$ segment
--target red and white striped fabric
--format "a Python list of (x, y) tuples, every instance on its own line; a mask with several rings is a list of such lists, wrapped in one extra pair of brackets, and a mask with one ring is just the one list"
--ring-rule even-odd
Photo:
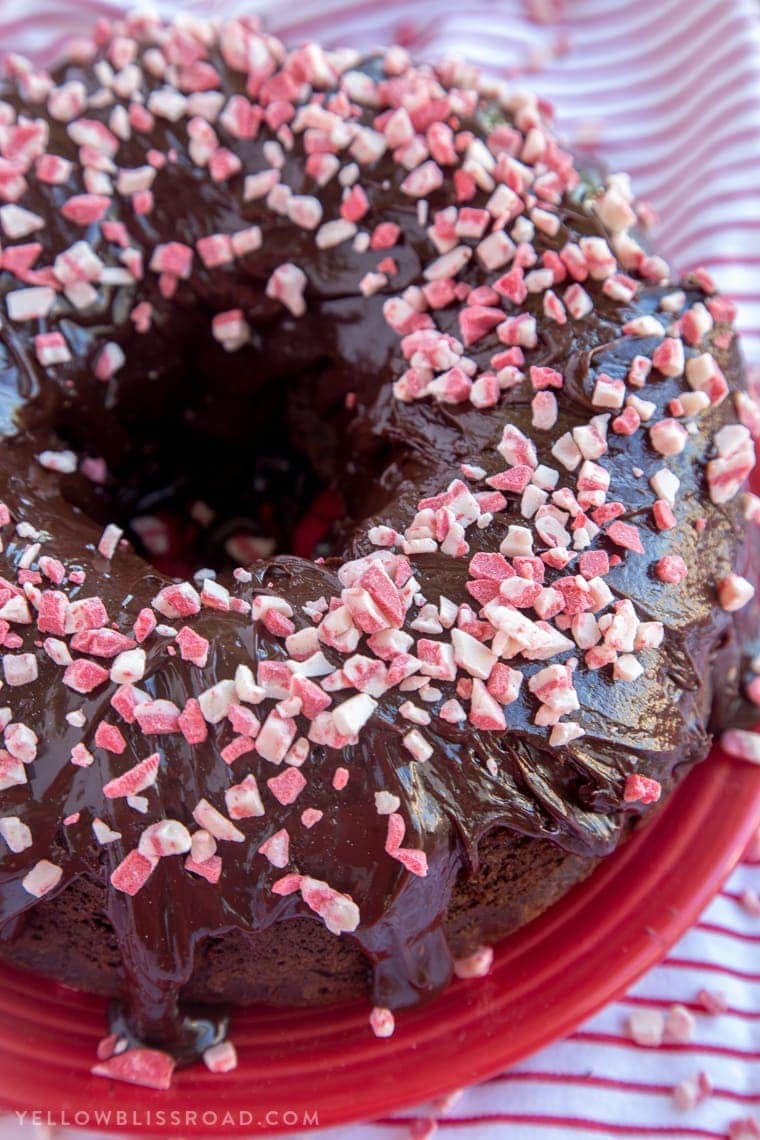
[[(721, 288), (738, 302), (746, 356), (760, 365), (760, 10), (756, 0), (564, 0), (473, 0), (459, 5), (443, 0), (303, 0), (289, 6), (267, 0), (161, 0), (158, 10), (220, 15), (256, 10), (290, 43), (308, 39), (366, 47), (398, 40), (424, 59), (455, 54), (537, 90), (556, 104), (559, 123), (570, 143), (602, 158), (611, 169), (629, 171), (639, 195), (652, 201), (662, 220), (655, 240), (679, 271), (703, 265), (713, 272)], [(467, 1091), (437, 1122), (441, 1135), (450, 1131), (474, 1140), (521, 1140), (578, 1135), (609, 1137), (726, 1137), (741, 1140), (760, 1135), (735, 1123), (760, 1109), (760, 920), (740, 905), (742, 892), (760, 889), (760, 865), (744, 864), (666, 961), (644, 978), (626, 999), (612, 1004), (571, 1036), (488, 1083)], [(67, 35), (84, 30), (96, 17), (119, 10), (114, 0), (0, 0), (0, 45), (51, 58)], [(695, 1042), (646, 1050), (633, 1044), (625, 1033), (626, 1018), (637, 1008), (664, 1009), (677, 1000), (696, 1011)], [(387, 1122), (320, 1133), (327, 1140), (386, 1140), (412, 1132), (417, 1138), (432, 1134), (431, 1110), (424, 1108)], [(702, 1070), (712, 1079), (714, 1093), (688, 1113), (674, 1104), (672, 1087)], [(698, 1010), (697, 993), (704, 988), (725, 993), (728, 1012), (714, 1017)], [(29, 1134), (12, 1121), (0, 1123), (0, 1140), (14, 1140)]]
[[(730, 1137), (734, 1140), (749, 1140), (760, 1132), (739, 1133), (737, 1124), (760, 1110), (760, 919), (741, 908), (741, 894), (760, 885), (760, 864), (741, 865), (698, 922), (661, 965), (648, 973), (625, 998), (609, 1005), (574, 1033), (490, 1081), (469, 1090), (443, 1115), (431, 1113), (429, 1106), (375, 1125), (326, 1131), (324, 1140), (397, 1140), (410, 1132), (415, 1137), (432, 1136), (436, 1124), (440, 1138), (464, 1134), (468, 1140), (542, 1140), (561, 1136), (704, 1138)], [(692, 1043), (646, 1048), (634, 1044), (627, 1031), (628, 1017), (637, 1009), (666, 1011), (674, 1003), (684, 1004), (697, 1021)], [(675, 1085), (696, 1077), (700, 1070), (709, 1076), (714, 1092), (691, 1111), (679, 1108), (673, 1096)], [(696, 997), (703, 989), (724, 994), (728, 1008), (724, 1014), (709, 1015)]]

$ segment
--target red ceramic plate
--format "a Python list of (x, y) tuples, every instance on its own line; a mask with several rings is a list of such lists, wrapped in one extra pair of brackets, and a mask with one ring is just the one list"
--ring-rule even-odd
[(717, 750), (690, 774), (659, 816), (554, 908), (496, 948), (493, 970), (487, 979), (456, 983), (431, 1005), (400, 1014), (394, 1037), (377, 1041), (368, 1028), (366, 1006), (355, 1003), (328, 1011), (251, 1010), (234, 1015), (232, 1036), (239, 1050), (239, 1068), (226, 1076), (213, 1076), (200, 1066), (177, 1073), (172, 1090), (161, 1093), (89, 1076), (97, 1042), (105, 1027), (103, 1001), (5, 968), (0, 973), (0, 1108), (46, 1110), (52, 1119), (112, 1131), (192, 1136), (261, 1134), (370, 1119), (493, 1074), (559, 1037), (624, 990), (662, 956), (695, 919), (731, 870), (760, 820), (760, 769), (733, 761)]

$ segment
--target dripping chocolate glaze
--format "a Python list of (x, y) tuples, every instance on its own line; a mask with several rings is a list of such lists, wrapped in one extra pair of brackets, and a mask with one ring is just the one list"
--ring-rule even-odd
[[(179, 858), (162, 859), (144, 888), (133, 898), (110, 888), (109, 876), (152, 821), (171, 817), (192, 826), (191, 807), (203, 796), (222, 807), (224, 790), (252, 770), (261, 784), (278, 769), (254, 755), (231, 770), (218, 755), (232, 730), (212, 725), (207, 743), (190, 746), (180, 734), (149, 738), (120, 721), (128, 747), (120, 757), (95, 747), (91, 738), (101, 718), (113, 720), (110, 686), (84, 698), (61, 685), (54, 663), (41, 658), (39, 680), (12, 693), (13, 719), (34, 726), (41, 742), (26, 785), (3, 792), (2, 811), (29, 823), (34, 845), (18, 856), (2, 850), (0, 884), (1, 937), (12, 941), (35, 902), (20, 881), (37, 860), (50, 856), (64, 869), (59, 892), (82, 876), (100, 885), (124, 966), (126, 1011), (115, 1023), (131, 1036), (187, 1054), (204, 1043), (177, 1003), (200, 941), (236, 929), (254, 932), (308, 913), (298, 894), (279, 898), (269, 887), (282, 874), (256, 851), (267, 837), (286, 827), (291, 838), (289, 866), (352, 896), (362, 917), (353, 938), (373, 965), (373, 1001), (390, 1008), (408, 1005), (437, 993), (451, 977), (452, 961), (441, 926), (458, 873), (477, 862), (479, 841), (494, 827), (552, 842), (564, 851), (596, 856), (613, 851), (635, 806), (621, 802), (625, 776), (633, 771), (670, 784), (675, 773), (707, 754), (714, 710), (721, 725), (751, 716), (739, 697), (756, 607), (734, 617), (715, 607), (715, 580), (751, 564), (737, 503), (715, 508), (708, 500), (704, 472), (716, 429), (737, 418), (731, 400), (703, 415), (686, 451), (668, 462), (681, 481), (678, 530), (660, 534), (650, 521), (649, 476), (663, 464), (643, 433), (609, 439), (610, 492), (645, 534), (646, 556), (630, 554), (606, 578), (616, 597), (632, 599), (641, 618), (665, 621), (665, 645), (641, 654), (646, 673), (631, 685), (615, 684), (605, 671), (577, 671), (584, 738), (551, 750), (526, 687), (507, 711), (507, 733), (497, 734), (435, 720), (426, 731), (435, 751), (424, 764), (413, 761), (400, 742), (409, 725), (397, 715), (405, 693), (387, 692), (357, 745), (338, 751), (314, 745), (306, 764), (307, 788), (290, 808), (269, 798), (265, 817), (239, 821), (245, 842), (222, 845), (223, 871), (216, 886), (186, 872)], [(320, 435), (305, 444), (314, 468), (345, 493), (349, 516), (344, 528), (346, 555), (368, 554), (367, 530), (375, 521), (404, 530), (422, 497), (442, 491), (467, 460), (493, 473), (503, 467), (495, 450), (507, 419), (537, 439), (540, 461), (555, 466), (549, 448), (558, 435), (592, 415), (591, 392), (598, 372), (624, 377), (633, 354), (650, 352), (657, 340), (623, 337), (622, 324), (635, 315), (654, 311), (665, 289), (643, 286), (631, 305), (614, 304), (591, 282), (595, 308), (588, 317), (561, 327), (545, 320), (535, 296), (522, 307), (539, 318), (539, 343), (527, 363), (557, 366), (565, 375), (558, 426), (550, 434), (532, 431), (529, 385), (512, 390), (490, 411), (394, 400), (391, 383), (403, 369), (397, 338), (382, 317), (383, 301), (422, 279), (431, 251), (413, 204), (397, 189), (404, 172), (385, 158), (361, 177), (376, 219), (398, 222), (404, 236), (392, 252), (400, 271), (384, 291), (367, 299), (357, 295), (357, 281), (379, 261), (377, 252), (357, 253), (350, 242), (319, 252), (309, 234), (255, 201), (241, 206), (240, 178), (218, 186), (189, 159), (185, 119), (130, 138), (119, 151), (121, 165), (139, 167), (150, 147), (178, 152), (176, 163), (156, 179), (154, 210), (142, 218), (116, 197), (108, 216), (125, 220), (133, 244), (149, 252), (157, 243), (262, 225), (263, 247), (230, 266), (208, 271), (197, 260), (192, 276), (167, 303), (150, 273), (137, 287), (99, 288), (97, 303), (82, 316), (60, 299), (44, 328), (65, 330), (75, 358), (49, 375), (37, 364), (31, 341), (40, 328), (5, 324), (0, 331), (0, 373), (6, 437), (0, 452), (0, 494), (14, 517), (50, 534), (42, 550), (88, 572), (80, 596), (101, 595), (111, 620), (125, 631), (166, 580), (128, 550), (107, 561), (95, 551), (101, 528), (88, 519), (107, 507), (79, 476), (59, 477), (41, 468), (34, 456), (62, 444), (105, 458), (116, 479), (128, 480), (140, 451), (157, 448), (167, 432), (214, 439), (243, 458), (261, 444), (270, 392), (288, 391)], [(236, 664), (286, 656), (283, 644), (245, 616), (204, 610), (191, 623), (212, 645), (203, 670), (170, 655), (161, 636), (147, 641), (148, 666), (142, 688), (179, 704), (234, 673)], [(302, 627), (304, 602), (340, 593), (336, 562), (319, 565), (288, 556), (255, 565), (252, 585), (224, 581), (240, 597), (266, 589), (288, 599)], [(73, 159), (76, 171), (64, 189), (32, 181), (23, 205), (45, 217), (41, 264), (84, 235), (57, 211), (64, 198), (83, 189), (74, 145), (63, 126), (51, 120), (50, 152)], [(375, 811), (374, 792), (382, 789), (399, 796), (409, 844), (427, 852), (429, 875), (417, 878), (385, 854), (386, 819)], [(427, 600), (467, 601), (464, 562), (437, 553), (411, 559)], [(157, 748), (162, 756), (158, 782), (147, 791), (147, 815), (102, 795), (103, 785)], [(305, 269), (307, 314), (296, 321), (263, 292), (272, 271), (287, 260)], [(252, 329), (251, 344), (229, 357), (209, 336), (212, 314), (242, 307)], [(539, 253), (581, 235), (606, 233), (597, 219), (568, 199), (557, 236), (535, 238)], [(523, 522), (516, 498), (488, 529), (468, 533), (472, 553), (497, 550), (509, 524)], [(106, 385), (93, 378), (93, 353), (105, 339), (123, 345), (127, 364)], [(652, 566), (665, 553), (682, 555), (691, 571), (685, 587), (666, 586), (653, 576)], [(282, 174), (294, 192), (312, 193), (299, 137)], [(256, 142), (234, 142), (246, 174), (264, 169), (264, 128)], [(157, 316), (148, 335), (136, 336), (128, 315), (139, 299), (153, 302)], [(654, 377), (644, 393), (661, 411), (680, 390), (678, 381)], [(736, 345), (715, 354), (734, 388), (741, 384)], [(97, 86), (91, 67), (65, 65), (54, 77)], [(96, 843), (90, 826), (97, 815), (122, 836), (104, 847)], [(244, 81), (217, 59), (224, 95), (244, 91)], [(80, 740), (96, 754), (85, 770), (69, 763), (70, 749)], [(1, 557), (10, 579), (25, 543), (10, 539)], [(339, 190), (334, 180), (321, 192), (326, 217), (337, 217)], [(298, 822), (306, 806), (324, 811), (323, 821), (309, 831)], [(470, 352), (486, 367), (496, 339), (489, 336)], [(65, 714), (82, 707), (88, 718), (84, 731), (68, 726)], [(341, 764), (351, 772), (347, 790), (335, 791), (331, 778)], [(95, 226), (87, 237), (106, 259), (110, 248)], [(461, 278), (475, 285), (483, 278), (473, 260)], [(430, 195), (432, 210), (448, 204), (447, 189)], [(448, 331), (458, 336), (456, 307), (450, 308)], [(3, 272), (2, 294), (19, 284)], [(13, 89), (0, 94), (22, 111)], [(24, 648), (33, 649), (36, 633), (27, 631)], [(521, 666), (528, 677), (544, 663)]]

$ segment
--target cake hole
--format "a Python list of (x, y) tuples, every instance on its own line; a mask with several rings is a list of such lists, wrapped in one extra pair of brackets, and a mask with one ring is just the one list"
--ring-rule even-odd
[[(72, 449), (80, 459), (77, 473), (60, 477), (62, 496), (101, 528), (112, 522), (121, 527), (139, 555), (163, 574), (187, 579), (205, 568), (218, 573), (277, 555), (290, 554), (309, 559), (343, 555), (359, 522), (382, 513), (430, 458), (424, 449), (410, 450), (396, 432), (368, 432), (356, 412), (358, 391), (373, 398), (378, 357), (391, 347), (373, 341), (371, 357), (357, 347), (348, 367), (330, 341), (330, 328), (308, 331), (292, 341), (275, 320), (253, 328), (251, 344), (230, 355), (207, 336), (212, 315), (188, 310), (175, 313), (180, 335), (179, 349), (171, 329), (163, 329), (161, 338), (141, 340), (128, 366), (105, 384), (92, 375), (88, 364), (71, 376), (64, 371), (54, 382), (26, 391), (13, 356), (0, 345), (0, 434), (13, 435), (21, 428), (34, 453)], [(79, 365), (92, 360), (102, 340), (102, 327), (66, 326), (66, 337), (77, 349)]]
[(140, 452), (141, 465), (121, 485), (109, 516), (123, 526), (138, 552), (164, 574), (187, 577), (203, 566), (217, 571), (285, 553), (311, 558), (330, 555), (333, 524), (344, 514), (339, 495), (320, 480), (306, 457), (297, 451), (286, 436), (273, 431), (254, 452), (193, 439), (193, 464), (187, 468), (182, 461), (183, 449), (147, 446)]
[(56, 426), (61, 442), (97, 464), (84, 464), (84, 470), (98, 474), (98, 462), (105, 464), (105, 481), (92, 480), (80, 472), (62, 481), (64, 496), (101, 526), (112, 521), (121, 527), (139, 554), (163, 574), (188, 578), (204, 567), (219, 572), (284, 553), (312, 559), (331, 555), (346, 510), (326, 451), (324, 426), (303, 401), (293, 400), (294, 386), (306, 383), (306, 378), (263, 388), (254, 405), (244, 385), (239, 396), (214, 393), (205, 376), (187, 372), (182, 379), (182, 402), (175, 412), (143, 406), (135, 416), (127, 393), (122, 394), (123, 411), (111, 409), (118, 418), (112, 439), (102, 433), (94, 446), (90, 432), (63, 416)]
[[(293, 554), (310, 559), (331, 554), (334, 526), (343, 515), (343, 504), (336, 490), (320, 479), (306, 456), (294, 447), (286, 431), (272, 426), (256, 449), (239, 448), (199, 437), (195, 432), (178, 432), (170, 445), (148, 439), (135, 449), (131, 470), (118, 472), (118, 489), (107, 487), (99, 498), (102, 508), (100, 521), (116, 521), (123, 528), (138, 552), (162, 573), (187, 578), (200, 568), (222, 570), (281, 554)], [(189, 466), (184, 459), (189, 453), (193, 458)]]

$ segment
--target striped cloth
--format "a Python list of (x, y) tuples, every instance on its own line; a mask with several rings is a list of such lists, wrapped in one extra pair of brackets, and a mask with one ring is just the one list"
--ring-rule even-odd
[[(757, 0), (551, 0), (357, 0), (300, 0), (294, 5), (261, 0), (164, 0), (156, 5), (163, 13), (180, 9), (204, 15), (257, 11), (290, 43), (309, 38), (367, 48), (396, 40), (424, 59), (455, 54), (538, 90), (555, 103), (561, 130), (573, 145), (632, 175), (637, 193), (653, 203), (662, 218), (656, 237), (658, 247), (680, 271), (702, 264), (713, 272), (721, 288), (738, 302), (746, 355), (760, 364), (760, 25)], [(760, 889), (760, 865), (744, 864), (666, 961), (645, 977), (624, 1000), (613, 1003), (572, 1035), (489, 1082), (469, 1090), (438, 1118), (438, 1130), (472, 1140), (536, 1140), (561, 1136), (725, 1137), (731, 1123), (760, 1109), (760, 921), (739, 904), (743, 891)], [(85, 30), (94, 17), (117, 9), (111, 0), (1, 0), (0, 45), (50, 56), (67, 33)], [(624, 1032), (627, 1016), (638, 1008), (666, 1008), (678, 1000), (696, 1012), (695, 1042), (646, 1050), (633, 1044)], [(423, 1138), (435, 1128), (429, 1106), (381, 1123), (321, 1132), (325, 1140), (388, 1140), (409, 1133)], [(672, 1086), (704, 1069), (715, 1090), (702, 1104), (686, 1113), (673, 1103)], [(724, 992), (729, 1011), (717, 1017), (699, 1011), (696, 996), (702, 987)], [(30, 1134), (10, 1120), (0, 1123), (0, 1140), (21, 1140)]]
[[(427, 1106), (374, 1125), (325, 1131), (325, 1140), (399, 1140), (409, 1133), (420, 1138), (433, 1134), (436, 1123), (440, 1138), (463, 1136), (471, 1140), (540, 1140), (562, 1136), (703, 1138), (727, 1137), (730, 1124), (760, 1110), (760, 919), (741, 908), (741, 893), (760, 887), (760, 864), (740, 866), (691, 931), (679, 942), (664, 962), (646, 975), (623, 1000), (612, 1003), (575, 1032), (490, 1081), (468, 1090), (443, 1115)], [(691, 1010), (697, 1023), (692, 1043), (684, 1045), (667, 1044), (655, 1049), (636, 1046), (627, 1033), (627, 1017), (638, 1008), (667, 1010), (676, 1001)], [(694, 1077), (701, 1071), (708, 1073), (715, 1091), (695, 1109), (679, 1109), (672, 1094), (677, 1083)], [(708, 1015), (696, 998), (702, 989), (724, 993), (728, 1007), (726, 1014)]]

